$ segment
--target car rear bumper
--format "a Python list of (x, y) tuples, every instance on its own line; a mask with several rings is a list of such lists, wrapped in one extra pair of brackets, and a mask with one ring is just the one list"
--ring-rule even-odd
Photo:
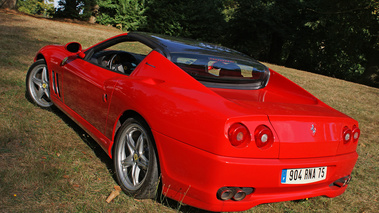
[[(335, 197), (341, 194), (346, 190), (346, 186), (340, 187), (334, 185), (333, 182), (343, 177), (350, 175), (358, 157), (356, 152), (332, 157), (291, 159), (259, 159), (243, 158), (219, 156), (183, 143), (158, 133), (154, 131), (154, 135), (157, 145), (163, 181), (162, 193), (168, 197), (195, 207), (212, 211), (241, 211), (249, 209), (257, 205), (264, 203), (276, 202), (301, 199), (319, 196)], [(301, 184), (282, 184), (281, 179), (282, 169), (322, 167), (327, 166), (327, 174), (326, 179), (315, 183)], [(216, 195), (218, 188), (225, 187), (252, 187), (256, 190), (241, 201), (228, 200), (224, 201), (219, 200)]]

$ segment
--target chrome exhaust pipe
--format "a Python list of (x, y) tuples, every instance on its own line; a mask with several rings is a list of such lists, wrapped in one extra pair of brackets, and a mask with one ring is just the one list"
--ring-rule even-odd
[(220, 188), (217, 192), (217, 196), (219, 199), (224, 201), (227, 200), (231, 199), (235, 194), (235, 190), (232, 188), (227, 187), (224, 187)]
[(222, 187), (218, 189), (217, 194), (217, 198), (220, 200), (225, 201), (229, 200), (240, 201), (246, 198), (246, 196), (251, 194), (256, 190), (252, 187)]
[(234, 194), (233, 198), (235, 201), (239, 201), (243, 200), (246, 196), (246, 192), (239, 188), (237, 188), (236, 191), (235, 196)]
[(339, 187), (343, 187), (347, 185), (348, 185), (352, 178), (351, 175), (349, 175), (344, 177), (343, 177), (337, 180), (332, 184)]

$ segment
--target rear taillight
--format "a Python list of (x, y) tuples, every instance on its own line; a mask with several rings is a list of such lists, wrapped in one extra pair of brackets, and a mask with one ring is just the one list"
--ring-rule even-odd
[(247, 146), (251, 139), (250, 133), (246, 126), (240, 123), (236, 123), (232, 125), (231, 125), (228, 131), (228, 138), (230, 142), (233, 146), (239, 147), (243, 147)]
[(351, 141), (352, 136), (352, 132), (346, 125), (343, 129), (343, 133), (342, 137), (343, 135), (343, 140), (345, 144)]
[(353, 142), (357, 142), (360, 136), (360, 129), (356, 126), (354, 124), (352, 131)]
[(257, 147), (261, 149), (266, 149), (271, 147), (274, 141), (274, 137), (272, 131), (268, 127), (264, 125), (261, 125), (257, 127), (254, 132), (254, 136)]

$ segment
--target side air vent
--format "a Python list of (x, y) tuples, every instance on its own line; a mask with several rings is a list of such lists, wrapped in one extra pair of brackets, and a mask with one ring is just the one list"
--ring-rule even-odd
[(59, 98), (61, 97), (60, 93), (59, 84), (59, 74), (54, 71), (52, 71), (52, 81), (53, 91)]

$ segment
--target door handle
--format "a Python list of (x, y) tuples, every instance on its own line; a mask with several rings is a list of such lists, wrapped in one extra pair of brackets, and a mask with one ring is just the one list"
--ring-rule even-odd
[(61, 62), (61, 64), (59, 65), (64, 66), (65, 65), (68, 59), (68, 57), (65, 57)]

